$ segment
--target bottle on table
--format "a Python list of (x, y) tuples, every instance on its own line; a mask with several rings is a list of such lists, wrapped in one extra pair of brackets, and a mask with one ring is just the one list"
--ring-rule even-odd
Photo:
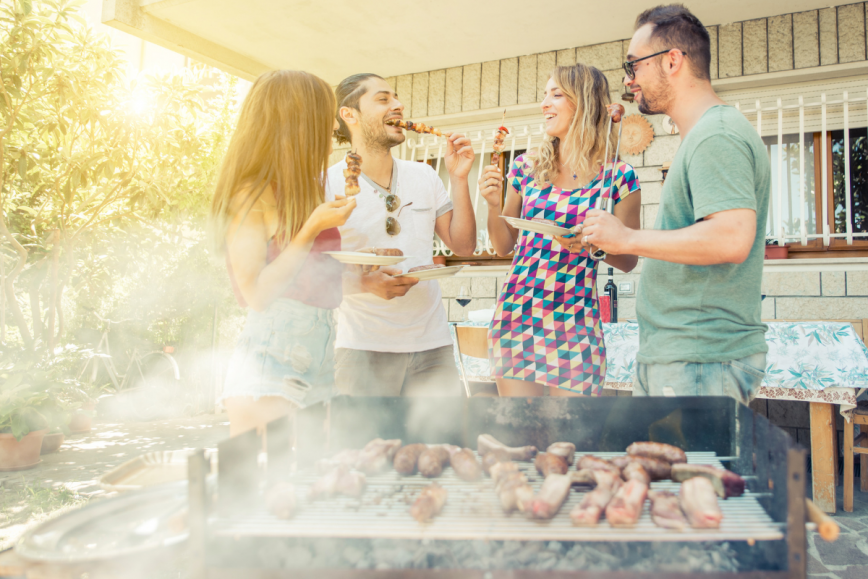
[(613, 281), (614, 269), (612, 268), (608, 268), (608, 280), (604, 288), (604, 293), (609, 299), (607, 300), (610, 314), (609, 319), (610, 323), (618, 323), (617, 310), (617, 288)]

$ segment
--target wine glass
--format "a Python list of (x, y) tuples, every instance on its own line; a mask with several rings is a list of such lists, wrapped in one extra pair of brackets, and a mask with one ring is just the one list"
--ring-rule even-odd
[(458, 295), (456, 299), (457, 303), (463, 308), (462, 315), (462, 321), (466, 321), (467, 315), (466, 307), (471, 301), (471, 297), (465, 286), (462, 286), (459, 291)]

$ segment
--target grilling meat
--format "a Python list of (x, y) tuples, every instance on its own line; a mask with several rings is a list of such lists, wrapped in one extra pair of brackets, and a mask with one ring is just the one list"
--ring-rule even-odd
[(347, 496), (358, 497), (363, 493), (366, 485), (366, 478), (364, 474), (360, 472), (352, 470), (344, 464), (336, 467), (330, 472), (326, 474), (312, 485), (309, 492), (309, 500), (315, 500), (319, 498), (327, 498), (338, 494), (342, 494)]
[(708, 479), (712, 484), (715, 491), (720, 498), (728, 498), (734, 496), (740, 496), (744, 493), (745, 487), (745, 483), (744, 479), (735, 473), (727, 470), (720, 469), (707, 465), (679, 464), (672, 466), (671, 476), (673, 481), (678, 482), (683, 482), (694, 477), (703, 477)]
[(634, 480), (630, 480), (620, 487), (606, 508), (606, 517), (610, 525), (615, 526), (633, 526), (639, 521), (648, 490), (648, 486), (640, 481)]
[(555, 442), (546, 449), (546, 453), (559, 456), (565, 459), (568, 465), (572, 465), (574, 463), (575, 453), (575, 446), (573, 443), (563, 442)]
[(632, 463), (638, 463), (644, 468), (653, 481), (669, 479), (670, 477), (671, 464), (666, 461), (654, 458), (643, 456), (635, 456), (628, 455), (616, 457), (611, 460), (612, 464), (623, 470), (628, 465)]
[(349, 151), (346, 156), (346, 163), (347, 167), (343, 172), (345, 179), (345, 195), (348, 197), (358, 194), (360, 190), (358, 178), (361, 173), (361, 166), (362, 159), (356, 152)]
[(536, 457), (534, 464), (538, 472), (547, 478), (550, 474), (558, 474), (562, 475), (567, 473), (569, 466), (565, 458), (549, 453), (539, 453)]
[(418, 469), (420, 474), (425, 477), (430, 478), (439, 477), (445, 467), (450, 461), (450, 448), (454, 451), (460, 450), (459, 447), (448, 445), (437, 445), (430, 446), (420, 454), (418, 461)]
[(620, 478), (608, 471), (593, 471), (598, 485), (594, 490), (586, 494), (581, 503), (572, 509), (570, 517), (574, 525), (581, 526), (595, 526), (614, 495), (623, 483)]
[(539, 491), (533, 499), (529, 508), (520, 509), (530, 518), (539, 519), (550, 519), (555, 516), (569, 495), (571, 489), (572, 481), (570, 475), (558, 474), (552, 474), (546, 477)]
[(580, 485), (593, 485), (597, 484), (597, 473), (605, 472), (619, 479), (619, 475), (609, 471), (603, 470), (594, 470), (585, 468), (575, 471), (569, 473), (571, 477), (573, 484)]
[(650, 485), (651, 477), (643, 466), (637, 462), (632, 462), (623, 469), (621, 475), (625, 481), (632, 480), (636, 480), (641, 482), (646, 485)]
[(416, 473), (418, 460), (421, 454), (428, 448), (426, 444), (417, 443), (404, 446), (395, 454), (393, 461), (394, 468), (400, 474), (406, 476), (412, 475)]
[(719, 528), (723, 516), (720, 510), (716, 493), (711, 482), (707, 478), (699, 477), (694, 477), (682, 482), (679, 497), (681, 506), (687, 519), (693, 528)]
[(653, 442), (635, 442), (627, 448), (627, 454), (635, 456), (644, 456), (658, 459), (666, 461), (672, 464), (679, 463), (687, 463), (687, 458), (685, 452), (679, 448), (668, 444)]
[(281, 482), (274, 485), (265, 493), (264, 498), (266, 506), (269, 512), (278, 518), (283, 519), (289, 519), (294, 515), (297, 508), (297, 499), (295, 489), (293, 485), (285, 482)]
[(509, 133), (508, 129), (501, 125), (497, 130), (494, 136), (493, 148), (493, 152), (491, 156), (491, 165), (498, 165), (500, 156), (504, 149), (504, 139)]
[(343, 465), (351, 468), (355, 467), (359, 460), (361, 450), (357, 449), (347, 449), (339, 452), (331, 458), (318, 460), (316, 464), (316, 470), (318, 474), (326, 474), (338, 466)]
[(430, 522), (433, 517), (439, 515), (446, 502), (447, 496), (447, 490), (436, 483), (433, 483), (422, 490), (410, 509), (410, 515), (419, 522), (424, 523)]
[(519, 471), (513, 471), (504, 474), (500, 479), (496, 487), (496, 492), (504, 513), (508, 514), (517, 509), (523, 512), (528, 509), (534, 497), (534, 492), (525, 475)]
[(387, 125), (398, 127), (403, 129), (425, 134), (433, 134), (437, 136), (450, 136), (452, 132), (442, 132), (438, 129), (426, 125), (422, 123), (397, 119), (390, 119), (384, 122)]
[(491, 475), (491, 470), (494, 465), (503, 462), (510, 462), (509, 454), (506, 450), (498, 448), (489, 452), (482, 457), (482, 467), (485, 474)]
[(496, 488), (506, 477), (514, 473), (520, 472), (519, 465), (511, 461), (502, 461), (502, 462), (492, 465), (489, 473)]
[(592, 470), (605, 470), (611, 472), (616, 475), (620, 475), (620, 469), (609, 461), (592, 455), (584, 455), (577, 461), (577, 470), (587, 469)]
[(624, 106), (618, 103), (614, 103), (607, 105), (607, 111), (611, 118), (614, 123), (620, 123), (621, 119), (625, 112)]
[(392, 462), (396, 453), (401, 447), (401, 440), (395, 439), (385, 440), (377, 438), (371, 441), (360, 452), (358, 460), (355, 467), (367, 474), (376, 474), (384, 471)]
[(648, 494), (651, 504), (651, 516), (654, 523), (659, 527), (683, 530), (687, 525), (687, 521), (681, 509), (679, 498), (674, 494), (668, 491), (657, 491), (651, 490)]
[(463, 480), (471, 482), (479, 480), (482, 476), (482, 469), (479, 463), (473, 453), (470, 449), (464, 448), (452, 454), (450, 458), (450, 464), (458, 476)]
[(504, 444), (488, 434), (480, 434), (477, 440), (477, 451), (480, 456), (484, 456), (493, 450), (498, 449), (506, 450), (511, 460), (526, 461), (530, 461), (538, 453), (537, 448), (533, 446), (515, 447), (508, 447)]

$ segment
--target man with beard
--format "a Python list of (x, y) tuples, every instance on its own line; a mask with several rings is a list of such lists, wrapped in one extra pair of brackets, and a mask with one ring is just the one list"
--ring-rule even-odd
[[(356, 251), (365, 248), (399, 248), (407, 258), (401, 265), (405, 269), (431, 264), (434, 233), (457, 255), (470, 255), (476, 248), (476, 227), (467, 178), (475, 157), (469, 139), (456, 133), (447, 138), (444, 162), (451, 181), (452, 202), (439, 176), (428, 164), (394, 159), (390, 150), (405, 141), (404, 130), (384, 124), (388, 119), (402, 119), (404, 107), (386, 80), (373, 74), (358, 74), (343, 80), (336, 89), (339, 128), (334, 135), (339, 143), (348, 143), (362, 157), (357, 210), (340, 230), (343, 250)], [(343, 394), (366, 396), (429, 395), (460, 395), (462, 391), (458, 377), (449, 330), (438, 282), (396, 276), (401, 268), (383, 268), (375, 271), (347, 268), (344, 278), (344, 299), (338, 311), (335, 363), (337, 386)], [(336, 194), (343, 193), (345, 160), (329, 168), (327, 186)]]
[(634, 95), (642, 114), (668, 114), (678, 126), (682, 141), (664, 183), (655, 229), (634, 231), (606, 212), (590, 211), (581, 234), (584, 244), (596, 246), (611, 253), (645, 256), (636, 304), (640, 327), (640, 345), (634, 391), (636, 395), (729, 395), (747, 404), (754, 396), (764, 376), (766, 351), (765, 326), (761, 321), (761, 284), (770, 184), (770, 165), (764, 144), (744, 115), (720, 99), (711, 87), (709, 36), (701, 22), (680, 4), (654, 7), (642, 13), (637, 19), (624, 68), (627, 75), (623, 82)]

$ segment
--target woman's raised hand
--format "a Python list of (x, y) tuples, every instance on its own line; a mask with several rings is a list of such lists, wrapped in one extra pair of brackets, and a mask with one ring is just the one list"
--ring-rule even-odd
[(499, 212), (502, 208), (503, 180), (503, 176), (498, 166), (494, 165), (485, 166), (485, 170), (479, 181), (480, 192), (482, 196), (488, 204), (490, 208)]
[(571, 230), (575, 236), (569, 238), (558, 236), (554, 236), (555, 241), (559, 244), (566, 250), (571, 253), (581, 253), (589, 250), (591, 246), (589, 244), (585, 244), (582, 234), (583, 228), (583, 224), (579, 224)]
[(355, 198), (339, 198), (334, 201), (326, 202), (319, 205), (313, 212), (308, 219), (305, 225), (313, 229), (314, 233), (317, 234), (325, 230), (344, 225), (357, 205)]

